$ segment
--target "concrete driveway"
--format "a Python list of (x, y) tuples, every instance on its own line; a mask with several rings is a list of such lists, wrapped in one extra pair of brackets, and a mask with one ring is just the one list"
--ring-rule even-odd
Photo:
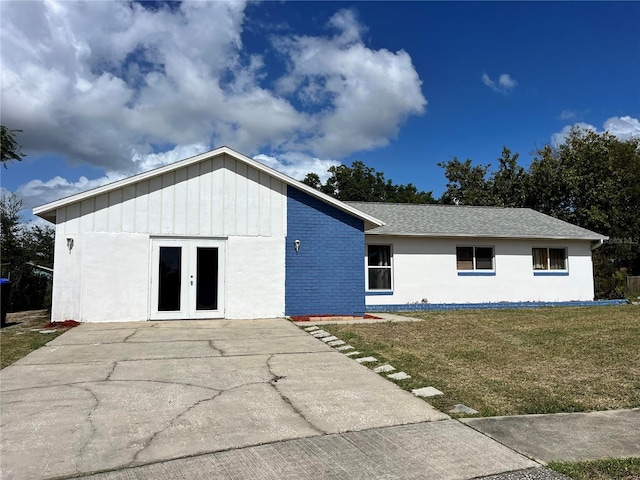
[[(0, 372), (1, 400), (1, 471), (3, 479), (50, 478), (121, 469), (216, 452), (228, 452), (286, 440), (336, 436), (345, 439), (344, 432), (361, 432), (379, 428), (438, 421), (450, 442), (459, 436), (471, 450), (478, 452), (478, 458), (466, 457), (476, 467), (467, 478), (537, 465), (454, 420), (439, 411), (283, 319), (233, 321), (199, 321), (84, 324), (64, 334)], [(447, 462), (455, 461), (455, 448), (436, 432), (412, 445), (438, 445), (437, 434), (443, 449), (450, 452)], [(425, 435), (409, 431), (408, 436)]]

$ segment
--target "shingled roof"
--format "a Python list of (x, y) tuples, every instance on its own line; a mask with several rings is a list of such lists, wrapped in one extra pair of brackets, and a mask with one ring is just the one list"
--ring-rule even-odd
[(356, 202), (344, 202), (351, 206), (385, 222), (385, 225), (368, 230), (366, 234), (443, 237), (481, 237), (504, 238), (567, 239), (599, 241), (608, 239), (608, 237), (527, 208), (513, 208), (458, 206)]

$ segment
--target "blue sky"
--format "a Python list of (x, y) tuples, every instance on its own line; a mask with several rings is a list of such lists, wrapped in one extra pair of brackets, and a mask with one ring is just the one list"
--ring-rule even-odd
[(228, 146), (300, 179), (310, 170), (322, 174), (329, 166), (361, 160), (400, 184), (410, 182), (438, 197), (446, 186), (443, 171), (436, 165), (455, 156), (484, 163), (495, 162), (505, 144), (527, 165), (535, 149), (562, 139), (562, 133), (574, 123), (600, 132), (606, 129), (624, 139), (640, 134), (640, 2), (295, 2), (231, 3), (217, 2), (133, 4), (126, 2), (1, 2), (1, 124), (25, 131), (17, 137), (28, 157), (1, 172), (2, 189), (21, 193), (28, 208), (223, 145)]

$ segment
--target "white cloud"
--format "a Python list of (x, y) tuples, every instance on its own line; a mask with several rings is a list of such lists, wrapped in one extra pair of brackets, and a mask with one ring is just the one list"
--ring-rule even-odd
[(563, 110), (560, 115), (559, 118), (562, 120), (569, 120), (577, 117), (577, 112), (576, 112), (572, 110)]
[[(104, 178), (72, 181), (60, 178), (32, 181), (21, 189), (39, 203), (176, 159), (225, 145), (252, 156), (261, 153), (281, 160), (276, 166), (290, 172), (310, 166), (323, 169), (339, 158), (357, 151), (386, 146), (408, 116), (422, 114), (426, 104), (420, 80), (407, 51), (372, 50), (361, 40), (365, 28), (353, 10), (340, 10), (328, 20), (328, 36), (273, 36), (272, 45), (288, 67), (285, 72), (269, 71), (261, 53), (248, 52), (242, 43), (246, 4), (241, 1), (217, 2), (184, 1), (177, 7), (149, 8), (137, 2), (71, 2), (49, 0), (42, 2), (4, 2), (2, 8), (0, 39), (3, 46), (0, 59), (1, 113), (4, 124), (24, 131), (19, 139), (28, 155), (57, 154), (76, 164), (88, 164), (105, 170)], [(264, 83), (267, 73), (276, 74), (276, 90)]]
[(552, 134), (551, 139), (551, 145), (556, 146), (564, 144), (568, 135), (572, 128), (576, 127), (597, 133), (601, 133), (608, 132), (623, 141), (633, 138), (640, 138), (640, 122), (638, 119), (628, 116), (617, 117), (617, 116), (608, 118), (603, 124), (603, 130), (599, 131), (596, 127), (588, 123), (580, 122), (571, 125), (567, 125), (559, 132)]
[(254, 159), (297, 180), (303, 180), (306, 175), (311, 172), (317, 173), (323, 183), (329, 178), (328, 168), (340, 165), (339, 161), (328, 159), (323, 159), (296, 152), (282, 153), (276, 157), (262, 154), (256, 155)]
[(508, 74), (501, 74), (498, 78), (497, 82), (491, 79), (487, 73), (483, 73), (481, 77), (481, 81), (487, 86), (497, 93), (507, 94), (511, 92), (519, 83)]
[(607, 131), (621, 140), (627, 140), (633, 138), (640, 138), (640, 122), (638, 119), (627, 116), (623, 116), (621, 117), (612, 117), (606, 120), (603, 126), (605, 131)]
[(320, 156), (341, 156), (355, 151), (371, 149), (387, 145), (390, 139), (397, 136), (400, 124), (410, 115), (422, 114), (427, 103), (421, 92), (421, 82), (409, 56), (405, 51), (391, 52), (384, 49), (374, 51), (365, 46), (360, 37), (361, 28), (352, 10), (341, 10), (330, 19), (329, 25), (338, 29), (338, 33), (330, 38), (299, 36), (291, 38), (280, 38), (275, 41), (277, 49), (290, 59), (289, 73), (278, 80), (278, 91), (284, 95), (295, 95), (301, 102), (320, 109), (319, 113), (313, 116), (307, 130), (312, 136), (288, 144), (294, 151), (301, 146)]

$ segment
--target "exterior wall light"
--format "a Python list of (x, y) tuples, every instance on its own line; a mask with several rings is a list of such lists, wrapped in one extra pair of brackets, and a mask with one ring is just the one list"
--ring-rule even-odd
[(74, 239), (69, 237), (66, 240), (67, 247), (69, 251), (70, 254), (74, 244)]
[(296, 239), (294, 242), (294, 248), (297, 254), (299, 252), (300, 244), (301, 243), (300, 240)]

